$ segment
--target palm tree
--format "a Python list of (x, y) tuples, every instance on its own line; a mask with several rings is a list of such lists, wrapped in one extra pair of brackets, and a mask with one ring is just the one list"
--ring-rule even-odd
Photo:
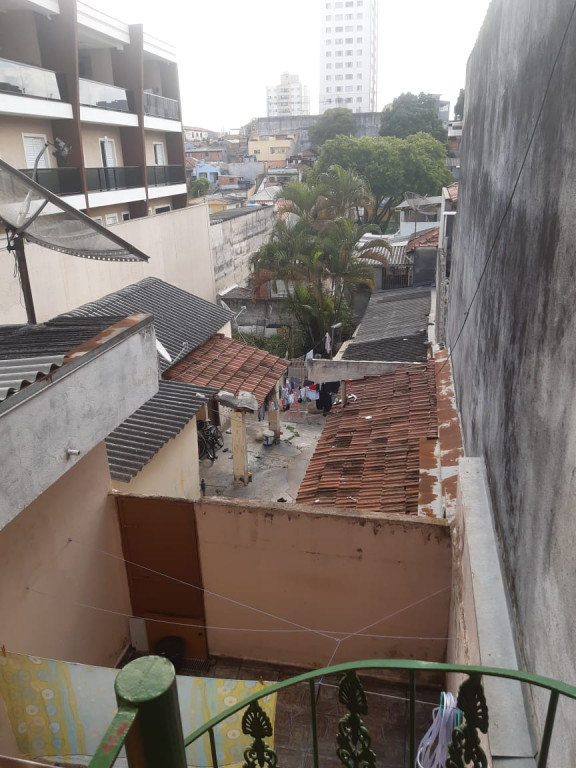
[(373, 266), (366, 259), (375, 260), (387, 268), (388, 264), (388, 254), (391, 249), (387, 241), (381, 238), (377, 238), (361, 243), (364, 234), (374, 233), (375, 228), (371, 226), (359, 225), (347, 218), (340, 217), (328, 223), (322, 234), (319, 243), (323, 253), (323, 259), (326, 273), (330, 275), (332, 292), (335, 298), (335, 314), (339, 314), (343, 301), (351, 306), (356, 285), (363, 284), (373, 286)]
[(337, 165), (331, 165), (327, 172), (319, 174), (318, 178), (319, 186), (322, 190), (326, 201), (323, 210), (323, 218), (335, 219), (342, 217), (360, 219), (358, 209), (367, 207), (374, 203), (370, 189), (365, 179), (353, 170), (343, 168)]

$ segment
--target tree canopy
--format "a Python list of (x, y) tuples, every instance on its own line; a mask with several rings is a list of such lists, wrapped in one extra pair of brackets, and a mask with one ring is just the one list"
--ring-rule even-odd
[(356, 134), (356, 123), (353, 114), (349, 109), (343, 108), (334, 108), (326, 111), (309, 130), (309, 137), (313, 146), (320, 147), (325, 141), (340, 135), (352, 136)]
[(462, 120), (464, 115), (465, 90), (461, 88), (457, 99), (454, 108), (454, 118), (457, 120)]
[(188, 194), (191, 199), (201, 197), (207, 194), (209, 190), (209, 181), (205, 178), (197, 178), (190, 182), (188, 189)]
[(446, 142), (447, 133), (438, 117), (438, 103), (436, 97), (422, 93), (418, 95), (410, 93), (403, 93), (393, 101), (392, 105), (383, 110), (381, 121), (380, 135), (402, 138), (421, 132), (427, 133), (440, 141)]
[(316, 174), (328, 171), (331, 166), (337, 165), (361, 175), (367, 180), (375, 203), (365, 205), (364, 222), (376, 224), (384, 231), (393, 214), (395, 206), (400, 203), (405, 192), (412, 191), (422, 195), (439, 195), (442, 188), (453, 179), (445, 164), (446, 146), (426, 133), (419, 133), (403, 139), (394, 137), (368, 137), (356, 138), (341, 136), (328, 141), (323, 145), (314, 169)]
[(366, 182), (353, 171), (331, 166), (324, 171), (314, 174), (310, 182), (293, 182), (287, 185), (282, 194), (282, 214), (276, 223), (270, 239), (251, 257), (254, 273), (253, 287), (255, 291), (267, 283), (276, 289), (279, 281), (283, 282), (287, 295), (286, 302), (290, 315), (297, 319), (303, 344), (302, 352), (317, 347), (332, 324), (342, 322), (345, 337), (353, 328), (350, 308), (356, 286), (372, 282), (373, 268), (364, 260), (368, 257), (387, 263), (383, 252), (389, 249), (388, 243), (378, 238), (363, 244), (359, 242), (364, 234), (376, 231), (374, 226), (359, 225), (355, 206), (370, 204), (371, 200)]

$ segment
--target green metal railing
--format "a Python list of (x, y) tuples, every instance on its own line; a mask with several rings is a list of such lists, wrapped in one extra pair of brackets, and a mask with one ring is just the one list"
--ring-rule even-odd
[(460, 673), (468, 676), (459, 689), (457, 705), (463, 714), (462, 723), (453, 730), (446, 768), (486, 767), (486, 759), (479, 736), (488, 732), (488, 710), (482, 686), (482, 676), (504, 678), (548, 690), (550, 694), (544, 728), (538, 751), (537, 768), (546, 768), (560, 695), (576, 701), (576, 687), (531, 673), (495, 668), (403, 660), (369, 660), (337, 665), (302, 674), (262, 689), (212, 718), (183, 739), (177, 695), (175, 671), (165, 658), (150, 656), (133, 661), (118, 674), (115, 687), (119, 708), (90, 764), (90, 768), (110, 768), (124, 745), (130, 768), (184, 768), (186, 764), (185, 748), (208, 735), (213, 768), (220, 768), (217, 755), (215, 728), (232, 715), (244, 709), (242, 732), (254, 741), (244, 753), (244, 768), (276, 768), (277, 755), (265, 742), (273, 736), (272, 723), (258, 702), (265, 697), (300, 683), (307, 683), (309, 688), (312, 739), (311, 750), (314, 768), (319, 768), (318, 730), (316, 720), (317, 680), (333, 674), (341, 675), (337, 698), (349, 712), (341, 718), (336, 739), (336, 753), (341, 763), (348, 768), (369, 768), (376, 764), (376, 754), (370, 749), (371, 736), (361, 717), (368, 713), (366, 697), (357, 672), (369, 670), (407, 671), (409, 695), (409, 767), (414, 768), (416, 763), (416, 673)]

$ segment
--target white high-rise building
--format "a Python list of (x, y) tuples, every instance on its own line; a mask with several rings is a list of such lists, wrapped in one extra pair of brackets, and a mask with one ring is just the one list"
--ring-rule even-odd
[(267, 87), (267, 115), (270, 117), (289, 115), (295, 116), (302, 115), (308, 115), (310, 111), (308, 87), (300, 83), (298, 75), (291, 75), (287, 73), (281, 74), (281, 81), (279, 85)]
[(320, 114), (334, 107), (344, 107), (356, 112), (376, 112), (378, 0), (321, 0), (323, 5), (321, 26), (319, 105)]

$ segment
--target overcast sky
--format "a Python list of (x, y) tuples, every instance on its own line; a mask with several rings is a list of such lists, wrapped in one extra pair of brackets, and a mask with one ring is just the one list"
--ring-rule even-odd
[[(266, 86), (278, 84), (282, 72), (298, 74), (302, 83), (309, 86), (312, 114), (318, 111), (320, 5), (325, 0), (218, 0), (214, 3), (207, 0), (163, 0), (159, 3), (148, 3), (141, 0), (88, 0), (89, 4), (128, 23), (143, 23), (147, 32), (177, 46), (184, 123), (217, 131), (238, 128), (254, 117), (266, 115)], [(451, 112), (460, 88), (465, 86), (466, 61), (473, 47), (490, 0), (403, 0), (379, 0), (378, 75), (378, 111), (405, 91), (438, 93), (451, 102)]]

